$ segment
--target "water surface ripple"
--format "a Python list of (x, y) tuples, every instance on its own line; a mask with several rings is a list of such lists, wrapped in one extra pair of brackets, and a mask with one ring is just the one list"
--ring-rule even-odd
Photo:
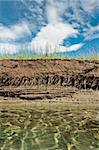
[(99, 150), (99, 113), (97, 110), (91, 111), (81, 110), (83, 111), (69, 110), (64, 110), (60, 111), (52, 110), (37, 110), (29, 109), (31, 110), (23, 109), (12, 110), (8, 109), (1, 109), (0, 112), (0, 149), (3, 150)]

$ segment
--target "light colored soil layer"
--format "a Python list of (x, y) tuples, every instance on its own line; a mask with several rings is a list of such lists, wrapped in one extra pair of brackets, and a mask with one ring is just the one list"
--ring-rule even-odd
[(47, 102), (65, 103), (82, 104), (89, 104), (87, 103), (94, 104), (99, 104), (99, 92), (97, 89), (96, 91), (91, 89), (87, 90), (83, 89), (79, 89), (71, 87), (57, 87), (53, 86), (47, 87), (46, 88), (41, 86), (40, 88), (40, 85), (37, 89), (37, 87), (32, 88), (34, 87), (30, 88), (32, 89), (20, 87), (14, 88), (9, 87), (9, 88), (0, 89), (1, 97), (0, 95), (0, 100), (14, 100), (12, 101), (20, 100), (18, 101), (23, 100), (30, 101), (30, 100), (34, 101)]

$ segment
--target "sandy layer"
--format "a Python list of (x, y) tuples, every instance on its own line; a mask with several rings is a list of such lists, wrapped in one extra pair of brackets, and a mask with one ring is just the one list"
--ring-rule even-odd
[(7, 88), (7, 87), (3, 89), (1, 87), (0, 92), (2, 96), (0, 96), (0, 101), (5, 100), (5, 101), (9, 100), (14, 101), (24, 101), (22, 100), (28, 101), (49, 102), (64, 103), (81, 104), (89, 104), (87, 103), (94, 104), (99, 104), (99, 92), (97, 89), (96, 91), (91, 89), (88, 90), (82, 89), (79, 90), (79, 89), (71, 87), (57, 87), (53, 86), (47, 87), (46, 88), (41, 86), (40, 88), (40, 85), (37, 89), (37, 87), (32, 88), (34, 87), (30, 88), (32, 89), (22, 87), (12, 88), (11, 87)]

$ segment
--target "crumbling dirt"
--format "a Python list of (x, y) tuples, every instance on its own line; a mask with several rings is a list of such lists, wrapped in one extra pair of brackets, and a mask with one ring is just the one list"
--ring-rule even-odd
[[(87, 96), (90, 91), (90, 89), (93, 93), (97, 93), (93, 96), (97, 97), (99, 89), (99, 61), (90, 61), (62, 59), (63, 60), (59, 59), (50, 60), (46, 59), (26, 60), (20, 60), (2, 59), (4, 60), (0, 60), (0, 96), (5, 97), (11, 97), (29, 100), (42, 99), (40, 100), (47, 99), (53, 99), (57, 98), (57, 99), (65, 97), (70, 99), (74, 98), (74, 94), (76, 94), (75, 100), (76, 99), (78, 94), (79, 100), (81, 95), (83, 95)], [(91, 94), (89, 94), (89, 99), (91, 99)], [(95, 98), (98, 102), (99, 97)]]

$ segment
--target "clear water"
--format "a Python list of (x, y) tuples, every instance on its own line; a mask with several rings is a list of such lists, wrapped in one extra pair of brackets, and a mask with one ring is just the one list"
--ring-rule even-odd
[(90, 111), (83, 110), (81, 111), (71, 110), (57, 111), (51, 110), (47, 110), (17, 109), (18, 110), (12, 109), (14, 110), (1, 109), (0, 112), (0, 149), (3, 150), (99, 150), (99, 115), (98, 110)]

